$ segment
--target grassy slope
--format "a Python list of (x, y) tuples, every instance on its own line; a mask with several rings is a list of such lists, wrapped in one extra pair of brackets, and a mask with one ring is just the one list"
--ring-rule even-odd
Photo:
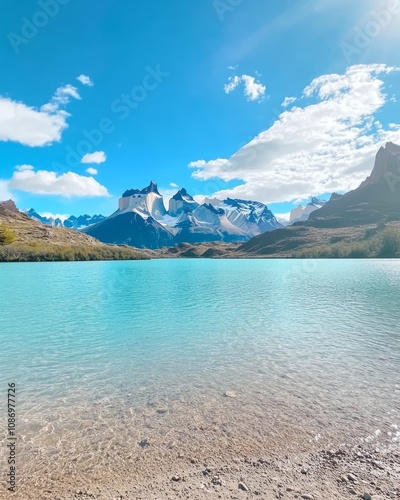
[(347, 242), (343, 241), (334, 243), (329, 245), (315, 245), (301, 249), (294, 253), (292, 257), (305, 258), (400, 258), (400, 225), (392, 225), (381, 230), (379, 230), (374, 234), (374, 230), (370, 230), (370, 235), (366, 234), (364, 238)]
[(15, 209), (11, 203), (2, 203), (0, 207), (0, 262), (15, 261), (23, 262), (32, 261), (64, 261), (87, 260), (136, 260), (149, 258), (149, 253), (128, 247), (104, 244), (93, 238), (73, 230), (46, 226), (32, 219)]
[(223, 243), (219, 242), (198, 244), (183, 244), (170, 248), (165, 248), (155, 251), (154, 255), (161, 258), (277, 258), (400, 258), (400, 223), (391, 223), (385, 226), (372, 224), (343, 228), (317, 228), (310, 226), (299, 225), (273, 231), (261, 235), (244, 244)]

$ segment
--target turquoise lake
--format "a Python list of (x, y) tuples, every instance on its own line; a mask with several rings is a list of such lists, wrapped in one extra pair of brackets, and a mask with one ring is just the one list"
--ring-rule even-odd
[[(101, 467), (119, 466), (141, 454), (174, 454), (183, 448), (211, 453), (216, 446), (223, 453), (246, 453), (258, 448), (287, 449), (327, 446), (338, 441), (373, 440), (385, 447), (400, 441), (400, 262), (393, 260), (311, 260), (156, 260), (135, 262), (32, 263), (0, 264), (1, 412), (5, 416), (7, 383), (17, 383), (17, 430), (20, 436), (19, 453), (26, 472), (45, 467), (54, 482), (80, 463), (79, 471), (95, 478)], [(225, 391), (235, 391), (236, 398), (224, 397)], [(5, 419), (0, 424), (3, 436)]]

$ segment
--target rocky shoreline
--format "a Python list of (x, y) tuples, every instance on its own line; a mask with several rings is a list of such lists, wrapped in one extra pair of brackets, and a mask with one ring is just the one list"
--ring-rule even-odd
[(318, 453), (279, 457), (249, 457), (242, 459), (234, 459), (231, 464), (224, 464), (211, 462), (199, 463), (194, 459), (190, 459), (187, 470), (181, 470), (167, 477), (158, 477), (130, 490), (110, 492), (110, 496), (100, 493), (77, 492), (73, 498), (121, 499), (156, 500), (177, 498), (194, 500), (201, 499), (228, 499), (237, 500), (249, 498), (268, 499), (294, 499), (313, 500), (350, 499), (377, 500), (400, 499), (400, 451), (382, 452), (377, 449), (367, 449), (360, 446), (353, 449), (323, 450)]
[[(110, 489), (98, 483), (88, 488), (65, 492), (51, 491), (43, 491), (39, 498), (57, 500), (87, 500), (91, 499), (114, 500), (211, 499), (226, 499), (237, 500), (254, 498), (265, 500), (279, 499), (320, 500), (347, 499), (376, 500), (400, 499), (400, 449), (383, 450), (372, 446), (359, 445), (352, 448), (343, 446), (335, 450), (322, 450), (311, 453), (299, 453), (294, 455), (235, 458), (228, 463), (215, 459), (205, 461), (180, 455), (183, 461), (160, 464), (154, 464), (136, 478), (133, 470), (131, 478), (126, 477), (126, 484)], [(38, 497), (20, 493), (13, 498), (21, 499)]]

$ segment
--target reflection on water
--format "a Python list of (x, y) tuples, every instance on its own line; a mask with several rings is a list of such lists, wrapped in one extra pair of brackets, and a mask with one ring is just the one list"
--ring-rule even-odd
[[(150, 455), (155, 459), (179, 454), (181, 450), (206, 456), (216, 450), (222, 455), (243, 454), (261, 450), (303, 449), (316, 444), (364, 438), (398, 444), (400, 419), (400, 263), (393, 261), (262, 261), (165, 260), (145, 262), (2, 264), (0, 268), (0, 337), (2, 349), (1, 383), (16, 382), (18, 390), (19, 459), (24, 477), (45, 469), (47, 481), (67, 481), (81, 473), (94, 480), (129, 472), (132, 462)], [(223, 397), (226, 390), (235, 391), (237, 398)], [(2, 397), (0, 411), (5, 415), (5, 401)]]

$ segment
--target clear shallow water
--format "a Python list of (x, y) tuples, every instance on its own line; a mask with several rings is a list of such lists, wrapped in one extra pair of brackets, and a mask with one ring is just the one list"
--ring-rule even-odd
[[(16, 382), (18, 391), (18, 431), (21, 437), (20, 455), (25, 474), (45, 467), (48, 480), (60, 481), (70, 471), (76, 478), (75, 461), (81, 470), (99, 480), (112, 465), (129, 467), (129, 461), (142, 455), (164, 456), (185, 449), (206, 453), (216, 447), (239, 453), (281, 445), (294, 449), (307, 443), (364, 438), (378, 440), (382, 435), (396, 446), (400, 422), (400, 261), (161, 260), (142, 262), (0, 264), (0, 329), (1, 355), (0, 378), (4, 396), (8, 382)], [(235, 390), (237, 399), (222, 397), (225, 390)], [(6, 415), (5, 396), (0, 403), (1, 414)], [(142, 449), (137, 443), (147, 439), (151, 446)]]

